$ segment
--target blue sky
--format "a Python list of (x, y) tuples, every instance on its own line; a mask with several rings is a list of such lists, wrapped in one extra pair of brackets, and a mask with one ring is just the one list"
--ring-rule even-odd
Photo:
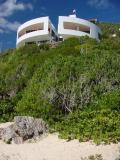
[(44, 16), (49, 16), (55, 26), (57, 27), (58, 17), (59, 16), (61, 15), (66, 16), (72, 13), (72, 10), (75, 9), (77, 10), (77, 17), (88, 19), (91, 18), (98, 18), (99, 21), (111, 22), (120, 23), (120, 0), (30, 0), (0, 0), (0, 49), (5, 49), (10, 48), (14, 48), (16, 43), (16, 31), (19, 25), (30, 19), (39, 17)]

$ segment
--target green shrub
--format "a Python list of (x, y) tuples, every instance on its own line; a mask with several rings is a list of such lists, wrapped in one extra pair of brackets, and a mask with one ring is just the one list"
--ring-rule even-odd
[(119, 99), (120, 95), (120, 48), (119, 50), (120, 41), (118, 38), (113, 41), (109, 38), (103, 38), (101, 42), (99, 43), (94, 40), (87, 37), (78, 38), (70, 38), (59, 44), (57, 48), (49, 49), (47, 44), (38, 47), (34, 45), (25, 46), (16, 50), (11, 50), (9, 54), (7, 53), (0, 56), (0, 96), (4, 93), (9, 96), (1, 98), (0, 107), (0, 122), (11, 120), (14, 115), (26, 115), (43, 118), (49, 125), (51, 132), (56, 131), (60, 132), (60, 137), (70, 140), (76, 138), (83, 142), (91, 139), (98, 143), (102, 141), (106, 142), (106, 143), (119, 141), (120, 133), (120, 129), (119, 125), (120, 121), (120, 103)]
[(4, 100), (0, 102), (0, 121), (2, 122), (11, 121), (13, 118), (15, 114), (14, 113), (14, 107), (13, 103), (8, 100)]

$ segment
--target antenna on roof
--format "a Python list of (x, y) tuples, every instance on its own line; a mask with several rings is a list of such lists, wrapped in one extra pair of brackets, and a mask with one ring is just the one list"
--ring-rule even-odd
[(75, 15), (76, 15), (76, 9), (73, 9), (72, 13)]
[(76, 14), (76, 9), (73, 9), (73, 14)]
[(71, 16), (70, 14), (69, 17), (73, 17), (76, 18), (76, 9), (73, 9)]

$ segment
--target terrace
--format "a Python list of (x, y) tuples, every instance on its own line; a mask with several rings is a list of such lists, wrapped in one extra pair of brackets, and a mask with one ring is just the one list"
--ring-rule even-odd
[(64, 29), (66, 29), (71, 30), (84, 32), (90, 34), (90, 27), (80, 24), (69, 22), (64, 22), (63, 27), (64, 25)]
[(19, 32), (18, 37), (19, 38), (24, 35), (31, 32), (42, 30), (44, 30), (44, 23), (36, 23), (38, 24), (34, 24), (25, 28)]

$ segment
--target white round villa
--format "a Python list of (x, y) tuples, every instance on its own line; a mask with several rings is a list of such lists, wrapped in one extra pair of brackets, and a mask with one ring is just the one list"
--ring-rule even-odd
[(95, 39), (99, 41), (100, 39), (101, 33), (102, 33), (100, 29), (97, 25), (93, 23), (88, 20), (81, 19), (76, 17), (76, 15), (72, 15), (68, 16), (59, 16), (58, 29), (58, 35), (63, 37), (63, 40), (68, 38), (71, 37), (75, 36), (76, 37), (84, 36), (88, 36)]
[(64, 40), (70, 37), (77, 37), (84, 36), (88, 36), (97, 40), (100, 41), (101, 31), (99, 27), (95, 24), (88, 20), (77, 18), (75, 14), (68, 16), (59, 16), (58, 29), (58, 33), (48, 17), (44, 17), (38, 18), (28, 21), (20, 26), (18, 29), (17, 34), (17, 38), (16, 47), (18, 48), (25, 45), (26, 44), (30, 44), (35, 43), (39, 45), (39, 44), (46, 43), (50, 43), (58, 41), (60, 39)]
[(55, 28), (51, 22), (49, 18), (50, 17), (40, 17), (42, 18), (38, 18), (28, 21), (20, 26), (18, 29), (17, 34), (17, 39), (16, 46), (19, 47), (24, 46), (26, 44), (30, 44), (35, 43), (39, 45), (39, 44), (48, 42), (57, 41), (58, 39), (58, 35)]

